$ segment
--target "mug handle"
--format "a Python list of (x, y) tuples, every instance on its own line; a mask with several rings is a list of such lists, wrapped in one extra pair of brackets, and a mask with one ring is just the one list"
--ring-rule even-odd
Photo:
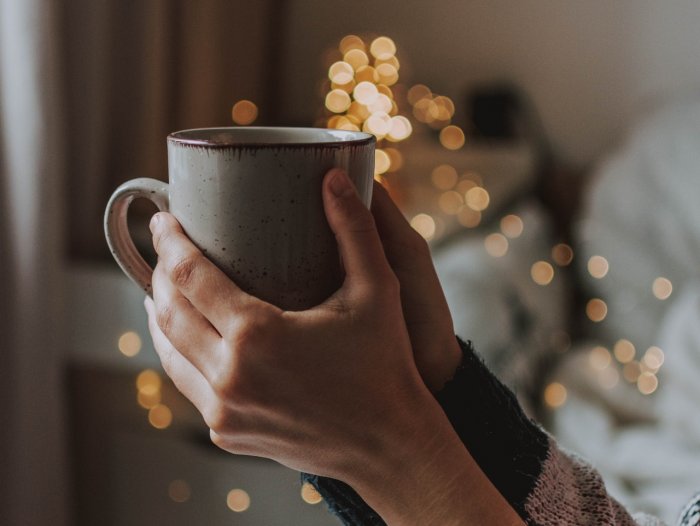
[(169, 197), (168, 184), (159, 180), (148, 178), (138, 178), (126, 182), (119, 186), (111, 196), (106, 208), (104, 219), (105, 236), (113, 257), (127, 276), (144, 290), (148, 295), (152, 297), (152, 276), (153, 270), (139, 253), (134, 244), (128, 229), (127, 218), (128, 209), (132, 201), (137, 198), (144, 198), (153, 202), (160, 211), (169, 211)]

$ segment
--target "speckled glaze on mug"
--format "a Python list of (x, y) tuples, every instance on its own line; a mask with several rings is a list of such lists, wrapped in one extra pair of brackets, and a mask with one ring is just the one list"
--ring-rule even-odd
[(161, 210), (168, 210), (175, 215), (192, 241), (220, 268), (245, 291), (288, 310), (301, 310), (319, 304), (338, 288), (343, 278), (335, 239), (327, 223), (323, 209), (321, 189), (323, 176), (334, 166), (344, 169), (354, 183), (363, 202), (369, 207), (372, 189), (375, 137), (366, 133), (308, 128), (273, 128), (247, 127), (198, 129), (176, 132), (167, 137), (169, 184), (150, 179), (135, 179), (119, 187), (110, 200), (105, 215), (106, 238), (115, 258), (127, 275), (150, 294), (152, 271), (136, 251), (126, 228), (126, 215), (129, 203), (136, 197), (150, 198)]

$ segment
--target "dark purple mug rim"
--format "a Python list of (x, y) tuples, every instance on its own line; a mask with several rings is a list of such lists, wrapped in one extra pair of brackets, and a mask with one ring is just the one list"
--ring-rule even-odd
[[(373, 135), (365, 132), (357, 131), (306, 127), (259, 127), (219, 127), (186, 129), (170, 133), (167, 137), (167, 142), (181, 145), (220, 149), (257, 148), (339, 148), (349, 146), (360, 146), (375, 143), (377, 138)], [(182, 135), (198, 132), (233, 131), (240, 133), (270, 131), (288, 132), (299, 131), (313, 132), (324, 131), (331, 131), (335, 133), (358, 135), (357, 139), (331, 141), (299, 142), (283, 142), (277, 141), (269, 142), (251, 141), (229, 142), (220, 142), (210, 139), (187, 137)]]

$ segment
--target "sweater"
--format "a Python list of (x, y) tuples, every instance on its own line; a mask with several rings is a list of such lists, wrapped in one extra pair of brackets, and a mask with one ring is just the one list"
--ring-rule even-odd
[[(554, 439), (535, 422), (526, 416), (513, 393), (489, 371), (470, 343), (458, 339), (463, 355), (461, 364), (453, 377), (436, 396), (456, 432), (482, 470), (527, 525), (535, 526), (566, 525), (641, 526), (662, 526), (662, 521), (643, 514), (632, 515), (607, 493), (604, 482), (596, 470), (583, 460), (559, 447)], [(386, 524), (350, 486), (338, 480), (302, 473), (302, 480), (311, 483), (323, 497), (329, 509), (347, 526), (378, 526)], [(681, 512), (677, 526), (700, 526), (700, 493)]]

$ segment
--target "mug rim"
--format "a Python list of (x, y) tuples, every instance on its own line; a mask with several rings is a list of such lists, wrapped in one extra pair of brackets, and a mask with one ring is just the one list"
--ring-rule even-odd
[[(342, 130), (326, 128), (304, 127), (283, 127), (251, 126), (239, 127), (231, 126), (229, 127), (215, 127), (193, 128), (171, 132), (167, 137), (167, 142), (179, 145), (221, 149), (254, 148), (306, 148), (360, 146), (376, 142), (376, 137), (372, 134), (360, 131)], [(259, 141), (221, 142), (207, 138), (192, 137), (193, 133), (233, 131), (245, 133), (269, 131), (286, 132), (300, 131), (313, 132), (325, 131), (356, 138), (307, 142), (292, 141), (288, 142), (263, 142)]]

